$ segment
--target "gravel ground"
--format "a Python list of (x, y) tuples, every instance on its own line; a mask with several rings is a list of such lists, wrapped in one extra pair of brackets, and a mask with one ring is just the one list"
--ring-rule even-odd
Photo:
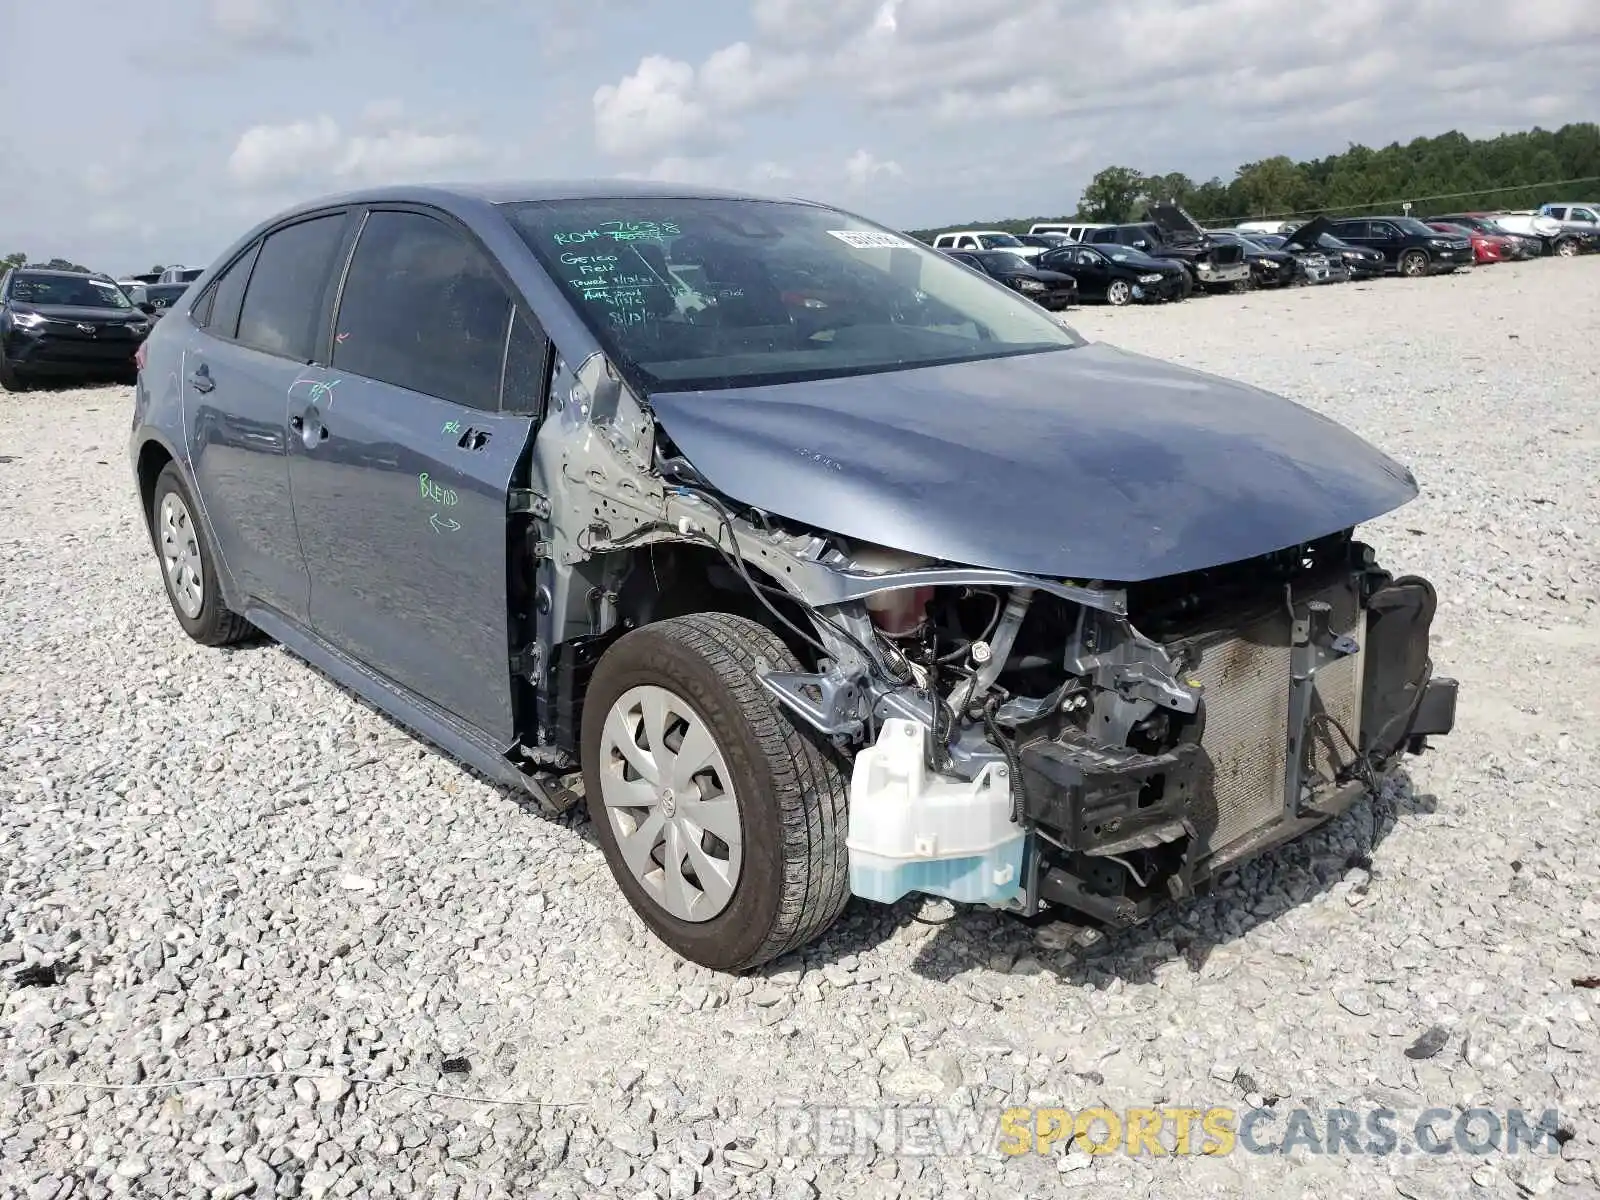
[[(0, 611), (5, 649), (0, 708), (0, 1196), (72, 1196), (932, 1196), (1277, 1194), (1309, 1197), (1596, 1194), (1600, 1164), (1598, 992), (1572, 983), (1600, 973), (1600, 848), (1594, 779), (1600, 774), (1600, 452), (1600, 259), (1493, 266), (1458, 278), (1396, 280), (1071, 315), (1083, 333), (1278, 389), (1347, 423), (1416, 469), (1423, 498), (1368, 530), (1389, 565), (1430, 575), (1442, 594), (1434, 658), (1463, 685), (1458, 732), (1330, 828), (1239, 872), (1215, 895), (1111, 941), (938, 904), (854, 905), (825, 941), (750, 978), (728, 979), (682, 963), (649, 938), (622, 901), (582, 820), (546, 821), (269, 644), (220, 653), (191, 645), (172, 618), (133, 506), (125, 452), (131, 393), (121, 386), (0, 397)], [(1095, 1156), (1082, 1150), (1005, 1158), (895, 1154), (892, 1139), (849, 1159), (779, 1142), (799, 1104), (925, 1106), (993, 1121), (1005, 1105), (1274, 1107), (1257, 1141), (1281, 1139), (1291, 1109), (1392, 1107), (1404, 1117), (1428, 1107), (1560, 1110), (1560, 1154)]]

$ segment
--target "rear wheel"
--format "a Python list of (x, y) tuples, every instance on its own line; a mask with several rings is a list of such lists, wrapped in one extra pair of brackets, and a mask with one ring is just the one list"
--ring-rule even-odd
[(1400, 275), (1413, 278), (1423, 276), (1427, 274), (1429, 262), (1427, 255), (1419, 250), (1410, 250), (1403, 254), (1399, 263)]
[(10, 392), (22, 392), (27, 390), (28, 383), (14, 365), (0, 356), (0, 388)]
[(226, 607), (216, 577), (213, 554), (203, 529), (195, 517), (197, 509), (175, 464), (169, 462), (158, 475), (151, 499), (151, 527), (165, 586), (176, 618), (191, 638), (207, 646), (227, 646), (249, 639), (256, 631), (246, 620)]
[(1132, 285), (1125, 280), (1112, 280), (1107, 288), (1106, 297), (1108, 303), (1114, 306), (1125, 306), (1131, 303), (1133, 299)]
[(646, 625), (622, 637), (603, 657), (587, 690), (582, 718), (583, 768), (588, 809), (613, 876), (634, 910), (659, 939), (683, 957), (717, 971), (746, 971), (812, 941), (834, 921), (848, 899), (847, 778), (839, 753), (796, 724), (756, 679), (757, 670), (795, 671), (801, 668), (783, 642), (769, 630), (746, 617), (711, 612)]

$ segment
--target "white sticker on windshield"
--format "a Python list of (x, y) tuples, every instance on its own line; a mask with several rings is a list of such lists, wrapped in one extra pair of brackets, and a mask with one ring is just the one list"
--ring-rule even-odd
[(828, 234), (857, 249), (905, 247), (909, 245), (909, 241), (891, 234), (874, 231), (844, 230), (827, 230)]

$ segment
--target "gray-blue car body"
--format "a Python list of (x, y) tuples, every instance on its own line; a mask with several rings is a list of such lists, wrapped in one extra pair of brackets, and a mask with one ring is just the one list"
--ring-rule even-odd
[(584, 797), (619, 887), (671, 948), (715, 969), (746, 970), (820, 936), (852, 894), (887, 903), (915, 891), (1032, 916), (1050, 908), (1119, 929), (1208, 886), (1223, 868), (1300, 835), (1358, 801), (1402, 757), (1454, 725), (1455, 682), (1435, 675), (1428, 648), (1434, 588), (1383, 569), (1353, 531), (1417, 495), (1411, 473), (1337, 423), (1263, 390), (1085, 340), (1002, 287), (879, 225), (826, 206), (666, 185), (604, 183), (400, 188), (329, 197), (262, 222), (216, 259), (153, 331), (142, 353), (130, 447), (139, 496), (175, 615), (192, 637), (220, 646), (265, 633), (448, 753), (560, 813)]

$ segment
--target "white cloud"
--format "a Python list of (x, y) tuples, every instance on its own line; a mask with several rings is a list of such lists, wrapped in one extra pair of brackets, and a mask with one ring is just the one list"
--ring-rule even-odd
[(205, 20), (210, 29), (223, 42), (235, 48), (259, 52), (278, 52), (301, 53), (310, 49), (309, 43), (298, 28), (300, 14), (291, 0), (206, 0)]
[(844, 173), (846, 180), (854, 188), (864, 188), (880, 176), (895, 178), (903, 176), (904, 172), (899, 163), (891, 160), (880, 160), (865, 148), (857, 150), (844, 164)]
[(713, 123), (705, 105), (695, 96), (695, 71), (689, 64), (658, 55), (649, 55), (641, 60), (635, 72), (613, 85), (604, 85), (595, 92), (593, 102), (597, 141), (602, 151), (620, 157), (632, 157), (668, 148), (692, 146), (712, 139)]
[(635, 160), (673, 154), (705, 155), (729, 143), (739, 132), (737, 118), (792, 96), (811, 73), (811, 63), (802, 55), (754, 49), (748, 42), (736, 42), (715, 51), (696, 69), (686, 62), (652, 54), (643, 58), (634, 72), (617, 83), (600, 86), (593, 98), (596, 141), (601, 151), (618, 158)]
[(432, 172), (472, 165), (487, 158), (490, 150), (479, 138), (458, 132), (434, 132), (412, 127), (393, 127), (372, 132), (346, 133), (331, 116), (325, 115), (284, 124), (252, 126), (239, 137), (228, 160), (228, 172), (234, 182), (246, 188), (263, 189), (305, 181), (366, 182), (398, 180)]

